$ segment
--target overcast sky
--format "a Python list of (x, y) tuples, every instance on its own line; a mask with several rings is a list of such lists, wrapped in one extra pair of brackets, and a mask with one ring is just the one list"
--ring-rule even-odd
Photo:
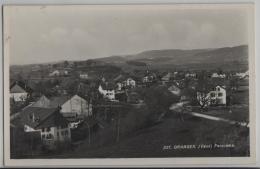
[(208, 48), (214, 48), (239, 45), (248, 43), (247, 25), (248, 12), (244, 8), (228, 6), (224, 8), (220, 8), (205, 6), (203, 8), (193, 7), (193, 9), (185, 7), (164, 6), (94, 6), (51, 6), (11, 7), (10, 24), (9, 30), (11, 35), (10, 42), (10, 64), (25, 64), (49, 62), (63, 60), (84, 60), (92, 58), (103, 57), (114, 55), (133, 54), (147, 50), (158, 49), (185, 49)]

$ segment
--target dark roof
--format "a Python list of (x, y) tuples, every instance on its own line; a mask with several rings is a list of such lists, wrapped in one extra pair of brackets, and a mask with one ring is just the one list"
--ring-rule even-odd
[(19, 81), (16, 81), (12, 83), (10, 87), (10, 91), (11, 93), (14, 92), (24, 92), (21, 90), (27, 91), (25, 92), (31, 93), (33, 90), (27, 85), (23, 82)]
[(108, 82), (104, 83), (102, 83), (100, 84), (103, 90), (114, 90), (115, 86), (115, 84)]
[(30, 107), (43, 107), (47, 108), (50, 107), (50, 101), (46, 96), (42, 95), (39, 99), (38, 97), (38, 100), (30, 105)]
[[(67, 124), (67, 122), (59, 112), (59, 109), (57, 108), (49, 108), (31, 107), (25, 107), (27, 108), (23, 109), (20, 115), (22, 124), (24, 125), (25, 124), (35, 129), (45, 128), (46, 127), (63, 126)], [(33, 116), (35, 120), (33, 122)]]
[(120, 75), (119, 75), (115, 78), (114, 79), (115, 82), (122, 81), (126, 79), (121, 73)]
[(55, 108), (56, 108), (63, 105), (63, 104), (67, 101), (72, 97), (66, 96), (59, 96), (57, 97), (51, 97), (50, 100), (50, 107)]

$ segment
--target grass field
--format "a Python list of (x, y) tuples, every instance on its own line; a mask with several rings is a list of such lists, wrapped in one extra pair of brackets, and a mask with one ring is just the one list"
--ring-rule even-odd
[[(220, 122), (216, 122), (189, 116), (184, 117), (184, 122), (172, 113), (167, 115), (164, 121), (156, 125), (143, 129), (137, 131), (120, 139), (121, 141), (98, 147), (94, 146), (94, 139), (93, 142), (93, 146), (89, 146), (87, 140), (79, 147), (72, 151), (59, 155), (52, 155), (52, 158), (120, 158), (151, 157), (214, 157), (245, 156), (249, 155), (248, 133), (249, 134), (248, 128), (235, 126)], [(174, 149), (174, 147), (179, 145), (195, 145), (196, 149)], [(214, 144), (223, 145), (232, 144), (235, 146), (231, 148), (219, 148), (214, 147)], [(213, 148), (198, 148), (199, 145), (213, 145)], [(162, 149), (166, 146), (171, 146), (171, 149)], [(41, 156), (41, 158), (48, 158), (48, 156)], [(34, 158), (38, 158), (36, 155)]]

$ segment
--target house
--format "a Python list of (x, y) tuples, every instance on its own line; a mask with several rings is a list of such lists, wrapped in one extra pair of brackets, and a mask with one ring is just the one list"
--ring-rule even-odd
[(170, 72), (168, 73), (164, 76), (161, 78), (161, 79), (163, 83), (168, 82), (170, 81), (171, 77), (172, 76)]
[(136, 83), (134, 79), (130, 78), (127, 78), (125, 81), (126, 86), (133, 87), (131, 88), (135, 87)]
[(127, 78), (124, 82), (123, 80), (123, 85), (126, 87), (134, 88), (136, 85), (136, 81), (131, 78)]
[(211, 76), (211, 78), (225, 78), (227, 76), (224, 74), (213, 73)]
[(15, 102), (19, 102), (23, 101), (22, 102), (26, 101), (26, 100), (32, 93), (32, 89), (25, 84), (25, 83), (18, 81), (14, 82), (10, 87), (10, 98), (14, 100)]
[(185, 78), (196, 78), (197, 77), (196, 73), (186, 73), (185, 76)]
[(117, 91), (121, 91), (122, 90), (124, 86), (123, 83), (119, 82), (117, 82), (116, 85), (117, 86), (116, 89)]
[(153, 73), (154, 74), (150, 73), (148, 74), (142, 78), (142, 82), (145, 83), (150, 83), (154, 81), (155, 81), (156, 77), (157, 76)]
[(122, 88), (132, 88), (136, 87), (136, 81), (132, 78), (131, 77), (127, 78), (121, 74), (117, 76), (114, 80), (115, 83), (116, 81), (117, 89), (118, 90), (122, 90)]
[(46, 98), (48, 97), (42, 96), (35, 102), (31, 105), (29, 106), (31, 107), (50, 108), (60, 108), (60, 112), (63, 116), (67, 118), (71, 117), (75, 117), (77, 119), (75, 120), (82, 119), (85, 117), (92, 116), (92, 104), (83, 98), (77, 95), (75, 95), (71, 97), (65, 96), (51, 97), (50, 99)]
[(50, 77), (61, 76), (65, 76), (69, 75), (69, 71), (67, 70), (56, 70), (52, 71), (49, 75)]
[(244, 78), (249, 77), (249, 71), (244, 72), (236, 73), (235, 76), (241, 79)]
[(88, 73), (80, 73), (79, 75), (80, 79), (88, 79), (89, 77)]
[(85, 117), (92, 116), (92, 104), (90, 103), (88, 103), (88, 101), (81, 97), (77, 95), (75, 95), (71, 97), (65, 96), (54, 97), (50, 98), (50, 107), (54, 108), (59, 107), (61, 108), (60, 112), (63, 116), (67, 118), (72, 117), (84, 118)]
[(111, 83), (105, 82), (106, 83), (101, 83), (99, 86), (98, 91), (101, 92), (99, 93), (103, 95), (103, 97), (108, 99), (112, 101), (113, 100), (115, 100), (115, 88), (114, 90), (115, 86)]
[(25, 133), (26, 132), (39, 132), (41, 136), (41, 140), (43, 144), (48, 146), (53, 147), (56, 142), (63, 142), (70, 141), (71, 139), (71, 134), (70, 129), (68, 126), (69, 124), (65, 118), (60, 114), (59, 109), (60, 108), (51, 108), (31, 107), (29, 106), (22, 110), (21, 115), (21, 123), (23, 124)]
[(42, 95), (38, 100), (30, 105), (30, 107), (38, 107), (45, 108), (49, 108), (51, 103), (50, 102), (50, 101), (46, 96)]
[(175, 95), (180, 96), (181, 92), (181, 89), (175, 85), (171, 85), (168, 89), (171, 93)]
[(60, 113), (65, 117), (70, 117), (72, 115), (77, 117), (82, 118), (90, 116), (92, 116), (92, 104), (88, 102), (88, 101), (81, 97), (77, 95), (75, 95), (73, 96), (61, 105), (61, 108)]
[(205, 101), (205, 105), (209, 106), (210, 105), (226, 105), (226, 91), (225, 87), (217, 86), (215, 87), (213, 87), (211, 91), (205, 95), (204, 93), (197, 92), (197, 98), (200, 103), (200, 104), (204, 104), (203, 102)]

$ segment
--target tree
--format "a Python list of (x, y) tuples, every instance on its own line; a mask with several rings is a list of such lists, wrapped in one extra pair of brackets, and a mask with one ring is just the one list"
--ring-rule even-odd
[(211, 99), (209, 94), (212, 89), (212, 84), (210, 80), (207, 76), (206, 71), (205, 73), (204, 71), (200, 73), (198, 77), (198, 84), (196, 88), (197, 97), (198, 103), (200, 106), (202, 110), (206, 108), (209, 104)]
[(151, 112), (150, 116), (153, 118), (157, 118), (156, 119), (162, 114), (166, 113), (169, 109), (169, 108), (172, 104), (177, 102), (179, 101), (179, 97), (174, 95), (168, 91), (169, 90), (165, 87), (162, 87), (154, 86), (150, 88), (147, 88), (144, 93), (144, 98), (145, 102), (148, 107), (149, 111)]
[(68, 61), (64, 61), (63, 65), (65, 66), (63, 67), (68, 67), (69, 63)]
[(237, 90), (237, 89), (239, 86), (238, 81), (240, 80), (236, 77), (232, 77), (229, 82), (229, 87), (231, 91), (233, 91)]

